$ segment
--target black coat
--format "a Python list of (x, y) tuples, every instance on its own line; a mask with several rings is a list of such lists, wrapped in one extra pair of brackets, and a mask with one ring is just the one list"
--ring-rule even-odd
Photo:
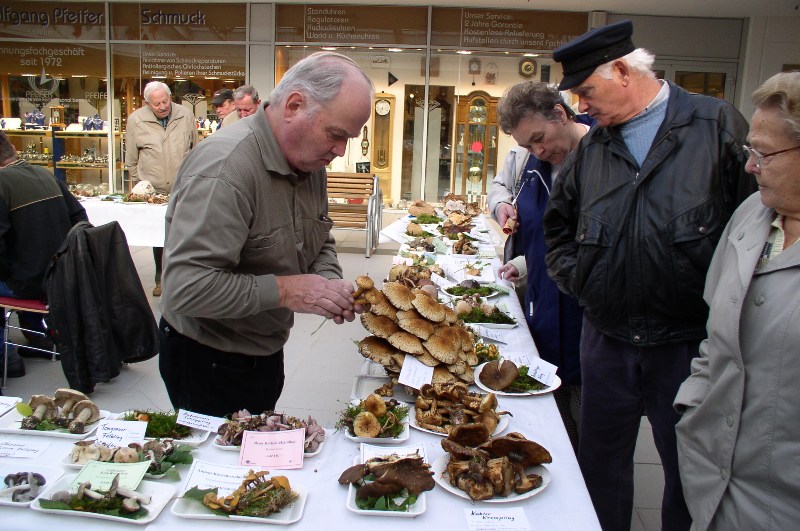
[(49, 308), (48, 322), (61, 357), (62, 367), (70, 387), (88, 393), (93, 392), (96, 382), (107, 382), (119, 374), (121, 364), (148, 360), (157, 354), (157, 325), (132, 260), (124, 233), (116, 221), (95, 228), (87, 222), (81, 222), (74, 227), (57, 253), (45, 277)]
[(755, 190), (755, 180), (744, 171), (746, 159), (741, 148), (748, 131), (748, 124), (738, 111), (724, 100), (690, 94), (671, 82), (667, 112), (641, 168), (628, 150), (619, 130), (614, 127), (594, 128), (583, 137), (576, 152), (567, 161), (554, 185), (544, 219), (547, 271), (563, 291), (577, 298), (591, 324), (605, 335), (634, 345), (645, 346), (704, 339), (708, 308), (702, 297), (707, 269), (723, 229), (736, 207)]

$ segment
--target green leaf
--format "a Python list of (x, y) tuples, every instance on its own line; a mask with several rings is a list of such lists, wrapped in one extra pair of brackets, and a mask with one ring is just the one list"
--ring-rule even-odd
[(64, 510), (73, 510), (67, 503), (59, 501), (55, 501), (41, 498), (39, 498), (39, 505), (43, 508), (49, 509)]
[(27, 417), (33, 415), (33, 411), (29, 404), (24, 402), (18, 402), (16, 405), (16, 409), (23, 417)]

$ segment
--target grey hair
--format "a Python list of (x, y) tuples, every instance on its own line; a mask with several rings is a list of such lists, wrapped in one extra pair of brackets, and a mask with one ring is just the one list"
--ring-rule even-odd
[(291, 67), (285, 74), (270, 95), (270, 104), (279, 106), (283, 104), (292, 92), (298, 92), (308, 99), (309, 113), (313, 113), (324, 105), (329, 103), (339, 95), (343, 81), (355, 70), (359, 73), (372, 94), (375, 90), (372, 82), (355, 62), (347, 56), (333, 52), (316, 52), (303, 59)]
[(563, 109), (569, 120), (574, 119), (575, 114), (571, 108), (567, 105), (557, 87), (543, 82), (528, 81), (519, 83), (507, 89), (497, 105), (498, 124), (504, 133), (508, 134), (519, 125), (520, 121), (531, 116), (539, 115), (549, 121), (555, 121), (560, 119), (560, 114), (556, 109), (557, 105)]
[(233, 90), (233, 98), (235, 101), (243, 99), (246, 96), (250, 96), (255, 104), (259, 99), (259, 95), (257, 90), (253, 86), (249, 85), (243, 85)]
[(753, 104), (760, 109), (777, 109), (782, 116), (789, 134), (796, 140), (800, 140), (800, 71), (778, 73), (771, 77), (755, 90), (751, 97)]
[[(652, 69), (655, 59), (655, 55), (643, 48), (638, 48), (621, 58), (625, 60), (631, 70), (639, 74), (640, 76), (655, 79), (655, 75)], [(612, 79), (612, 70), (614, 62), (619, 59), (615, 59), (599, 66), (595, 69), (594, 73), (605, 79)]]
[(169, 98), (171, 95), (171, 91), (169, 87), (165, 83), (158, 81), (151, 81), (147, 83), (143, 91), (143, 97), (146, 102), (150, 103), (150, 96), (154, 91), (159, 90), (164, 90)]

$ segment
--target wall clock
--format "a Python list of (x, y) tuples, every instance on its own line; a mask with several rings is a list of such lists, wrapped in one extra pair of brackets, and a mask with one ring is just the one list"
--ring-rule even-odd
[(375, 104), (375, 111), (377, 115), (383, 116), (387, 115), (391, 109), (391, 105), (389, 101), (385, 99), (378, 99)]
[(481, 74), (481, 63), (480, 59), (476, 58), (469, 59), (468, 68), (470, 74)]
[(519, 64), (519, 73), (522, 77), (529, 78), (535, 75), (537, 67), (537, 63), (533, 60), (528, 58), (523, 58)]

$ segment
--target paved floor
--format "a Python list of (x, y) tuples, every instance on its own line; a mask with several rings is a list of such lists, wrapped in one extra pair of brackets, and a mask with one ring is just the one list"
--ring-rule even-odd
[[(276, 409), (295, 415), (312, 415), (323, 425), (331, 427), (350, 396), (354, 378), (364, 360), (357, 352), (354, 343), (367, 335), (359, 322), (336, 325), (317, 316), (298, 315), (285, 351), (286, 386)], [(92, 398), (103, 409), (116, 412), (134, 407), (167, 410), (171, 408), (165, 389), (159, 375), (157, 358), (145, 362), (125, 366), (120, 376), (108, 383), (98, 384)], [(635, 531), (655, 531), (660, 529), (660, 504), (663, 488), (663, 476), (649, 423), (643, 418), (635, 453), (635, 508), (631, 529)], [(339, 256), (346, 278), (352, 280), (358, 275), (367, 274), (376, 279), (383, 278), (390, 267), (398, 245), (384, 242), (369, 260), (364, 255), (364, 233), (359, 231), (336, 231)], [(5, 395), (28, 398), (33, 394), (53, 394), (57, 388), (67, 386), (59, 363), (36, 359), (26, 359), (27, 376), (9, 380)], [(154, 265), (150, 248), (132, 247), (131, 252), (155, 315), (159, 317), (158, 299), (151, 296)], [(397, 216), (384, 214), (385, 224), (393, 221)]]

